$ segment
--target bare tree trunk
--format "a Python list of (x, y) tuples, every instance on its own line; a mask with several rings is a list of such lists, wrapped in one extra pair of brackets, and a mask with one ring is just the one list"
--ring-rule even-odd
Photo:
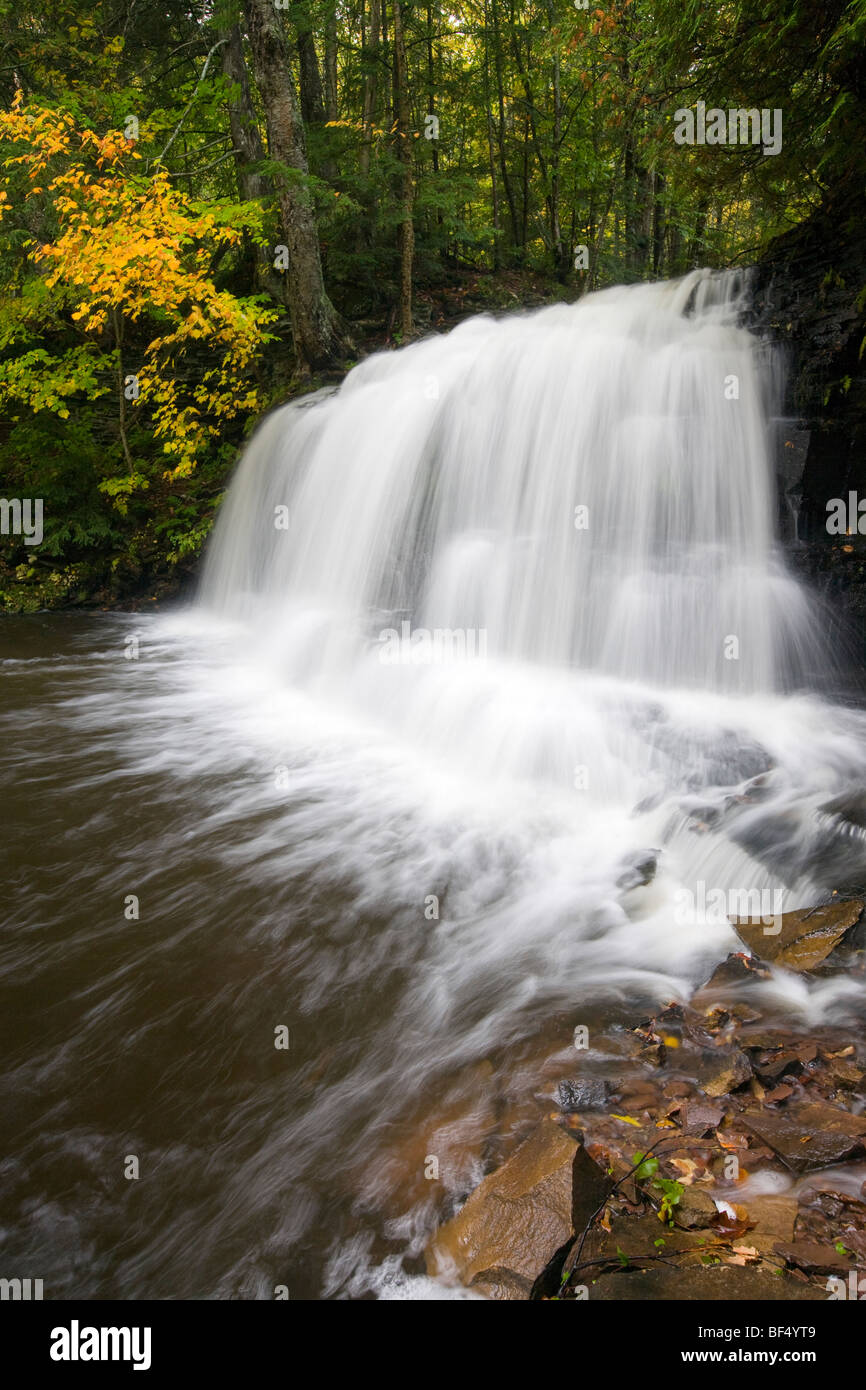
[(501, 267), (501, 228), (492, 114), (489, 63), (489, 34), (487, 0), (485, 0), (484, 23), (484, 94), (486, 113), (488, 153), (491, 181), (492, 212), (494, 233), (493, 256), (493, 270), (498, 271)]
[(413, 205), (414, 199), (413, 154), (410, 126), (410, 109), (408, 85), (408, 72), (401, 0), (393, 0), (394, 50), (394, 94), (398, 156), (402, 165), (401, 188), (400, 271), (400, 310), (401, 330), (404, 337), (410, 337), (413, 331), (412, 281), (414, 246)]
[(235, 89), (229, 100), (228, 107), (229, 124), (236, 166), (239, 194), (244, 201), (259, 201), (270, 193), (271, 187), (268, 179), (253, 167), (261, 163), (265, 156), (264, 146), (259, 132), (243, 51), (240, 27), (236, 24), (226, 35), (227, 41), (221, 50), (223, 73)]
[(515, 249), (520, 245), (520, 235), (516, 204), (505, 152), (505, 119), (502, 53), (498, 17), (497, 0), (490, 0), (490, 11), (493, 22), (494, 48), (494, 57), (497, 85), (498, 115), (498, 144), (503, 183), (509, 210), (512, 232), (512, 242)]
[(696, 268), (704, 262), (706, 257), (705, 244), (705, 235), (709, 206), (706, 198), (702, 198), (699, 203), (694, 231), (689, 243), (686, 255), (686, 263), (688, 268)]
[[(244, 202), (261, 202), (273, 195), (272, 181), (256, 168), (264, 160), (265, 152), (258, 126), (243, 49), (240, 25), (235, 25), (224, 34), (226, 41), (221, 50), (223, 71), (233, 88), (228, 104), (228, 113), (239, 195)], [(259, 283), (283, 304), (287, 304), (286, 277), (275, 272), (271, 251), (266, 246), (257, 246), (255, 250), (256, 274)]]
[(297, 45), (299, 61), (299, 83), (302, 118), (305, 126), (324, 124), (326, 118), (323, 88), (312, 30), (308, 26), (307, 17), (298, 19)]
[(636, 273), (643, 279), (650, 256), (652, 230), (652, 220), (654, 197), (654, 173), (641, 165), (636, 168), (635, 190), (636, 200), (635, 224), (634, 265)]
[(658, 169), (655, 176), (655, 188), (653, 230), (653, 248), (652, 267), (654, 276), (660, 276), (662, 267), (665, 236), (665, 225), (666, 217), (664, 192), (665, 188), (665, 177)]
[[(553, 66), (554, 120), (553, 139), (553, 146), (551, 158), (550, 208), (551, 235), (554, 257), (554, 268), (557, 275), (562, 279), (567, 270), (563, 249), (559, 207), (560, 193), (560, 157), (562, 137), (562, 108), (559, 53), (555, 52)], [(552, 12), (550, 22), (553, 27)]]
[(305, 180), (308, 170), (303, 124), (300, 115), (284, 30), (272, 0), (243, 0), (256, 80), (266, 113), (271, 157), (302, 177), (280, 176), (276, 181), (289, 262), (288, 297), (298, 369), (303, 372), (338, 362), (349, 348), (346, 330), (328, 297), (324, 286), (316, 221), (311, 197)]
[(331, 3), (327, 9), (325, 23), (325, 108), (328, 121), (336, 121), (338, 117), (337, 38), (337, 24), (335, 3)]
[[(426, 7), (427, 29), (426, 39), (427, 49), (428, 103), (427, 114), (435, 115), (436, 87), (435, 76), (433, 7), (429, 0)], [(434, 140), (432, 151), (432, 165), (434, 174), (438, 174), (439, 170), (438, 142)], [(441, 209), (438, 216), (441, 223)]]
[[(322, 132), (327, 118), (325, 99), (309, 8), (307, 6), (296, 12), (297, 42), (299, 61), (299, 81), (302, 118), (306, 129), (317, 128), (318, 132)], [(338, 172), (333, 160), (326, 155), (318, 160), (318, 166), (313, 169), (332, 185), (337, 182)]]
[(365, 179), (369, 174), (371, 156), (373, 121), (375, 108), (377, 85), (377, 77), (376, 66), (379, 54), (381, 21), (380, 0), (370, 0), (370, 20), (368, 36), (363, 48), (365, 71), (363, 95), (363, 138), (359, 159), (360, 172)]

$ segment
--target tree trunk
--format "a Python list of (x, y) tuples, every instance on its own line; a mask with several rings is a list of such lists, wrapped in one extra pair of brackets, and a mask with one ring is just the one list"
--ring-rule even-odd
[(339, 105), (338, 100), (337, 57), (337, 21), (335, 4), (331, 3), (327, 9), (325, 23), (325, 105), (327, 120), (335, 122), (338, 118)]
[[(272, 182), (255, 167), (263, 161), (265, 154), (251, 93), (240, 27), (236, 25), (223, 33), (227, 41), (221, 49), (223, 72), (234, 90), (228, 101), (228, 114), (239, 195), (244, 202), (261, 202), (273, 196)], [(276, 299), (285, 305), (287, 301), (285, 276), (274, 271), (272, 249), (258, 245), (255, 249), (256, 278)]]
[(300, 116), (284, 30), (272, 0), (243, 0), (256, 80), (266, 113), (271, 157), (302, 177), (278, 176), (277, 188), (289, 260), (288, 295), (297, 365), (302, 373), (338, 362), (349, 347), (346, 331), (325, 291), (314, 208), (305, 179), (308, 172), (303, 124)]
[[(554, 121), (551, 161), (550, 205), (550, 220), (555, 272), (560, 279), (564, 278), (568, 268), (565, 259), (563, 249), (559, 206), (560, 200), (560, 162), (562, 135), (562, 113), (560, 59), (558, 51), (554, 54), (553, 67)], [(553, 18), (551, 12), (550, 19), (551, 29), (553, 26)]]
[(520, 245), (520, 234), (515, 197), (508, 169), (505, 148), (505, 121), (502, 49), (498, 18), (497, 0), (490, 0), (490, 12), (493, 20), (494, 52), (494, 60), (497, 84), (498, 120), (498, 145), (503, 184), (508, 205), (512, 232), (512, 242), (514, 249)]
[(377, 66), (379, 54), (381, 17), (380, 0), (370, 0), (370, 19), (368, 35), (364, 44), (362, 56), (365, 70), (363, 94), (363, 138), (359, 158), (360, 173), (365, 178), (369, 175), (377, 84)]
[[(305, 8), (297, 14), (297, 45), (299, 60), (299, 79), (302, 121), (307, 129), (317, 128), (320, 133), (319, 138), (324, 138), (323, 130), (327, 117), (325, 99), (309, 10)], [(337, 170), (333, 160), (325, 156), (319, 160), (317, 168), (314, 164), (314, 172), (320, 173), (323, 178), (332, 184), (337, 183)]]
[(499, 271), (501, 267), (501, 228), (492, 114), (489, 63), (489, 35), (487, 6), (485, 2), (484, 49), (484, 94), (486, 114), (488, 154), (491, 182), (492, 213), (494, 234), (493, 251), (493, 271)]
[(326, 117), (323, 90), (312, 30), (308, 26), (307, 16), (298, 19), (297, 45), (299, 61), (299, 82), (302, 120), (306, 126), (324, 124)]
[(665, 187), (665, 177), (658, 169), (655, 176), (655, 189), (653, 231), (653, 246), (652, 267), (654, 276), (659, 277), (662, 269), (665, 234), (665, 223), (666, 219), (664, 191)]
[(402, 333), (405, 339), (413, 333), (412, 280), (414, 249), (413, 205), (414, 199), (413, 154), (410, 126), (410, 109), (408, 85), (408, 72), (402, 9), (402, 0), (393, 0), (394, 95), (398, 157), (402, 166), (401, 187), (400, 262), (400, 317)]

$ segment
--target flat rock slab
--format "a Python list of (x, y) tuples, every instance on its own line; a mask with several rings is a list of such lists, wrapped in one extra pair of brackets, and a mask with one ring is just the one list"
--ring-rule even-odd
[(609, 1180), (574, 1137), (549, 1120), (542, 1122), (503, 1167), (488, 1176), (470, 1196), (460, 1212), (437, 1231), (426, 1252), (427, 1267), (430, 1275), (454, 1276), (494, 1299), (524, 1298), (541, 1271), (576, 1231), (582, 1231), (609, 1191)]
[(847, 932), (858, 920), (864, 908), (863, 900), (852, 899), (810, 909), (800, 909), (780, 915), (770, 923), (763, 919), (731, 918), (731, 923), (741, 939), (755, 956), (796, 972), (810, 971), (823, 962)]
[(576, 1249), (571, 1253), (563, 1269), (570, 1269), (577, 1263), (577, 1273), (572, 1276), (575, 1283), (586, 1282), (591, 1270), (581, 1268), (586, 1263), (600, 1259), (610, 1259), (616, 1263), (623, 1256), (635, 1260), (645, 1258), (658, 1258), (661, 1250), (666, 1256), (687, 1253), (701, 1254), (706, 1249), (706, 1241), (700, 1233), (671, 1228), (661, 1223), (656, 1214), (640, 1213), (628, 1216), (614, 1214), (610, 1218), (608, 1230), (597, 1224), (588, 1235), (578, 1263)]
[(724, 1118), (725, 1112), (722, 1106), (689, 1099), (683, 1107), (681, 1114), (682, 1133), (699, 1137), (709, 1133), (714, 1133)]
[(786, 1300), (825, 1301), (828, 1295), (824, 1289), (786, 1276), (778, 1276), (764, 1269), (726, 1266), (707, 1266), (684, 1269), (660, 1267), (645, 1271), (617, 1271), (604, 1276), (595, 1284), (587, 1284), (587, 1302), (640, 1300), (649, 1301), (771, 1301)]
[(808, 1273), (823, 1273), (828, 1274), (847, 1273), (853, 1266), (850, 1258), (837, 1252), (834, 1246), (801, 1240), (788, 1243), (777, 1243), (774, 1251), (789, 1263), (796, 1266)]
[(836, 1106), (819, 1102), (791, 1106), (783, 1112), (746, 1113), (741, 1118), (741, 1122), (779, 1156), (788, 1167), (799, 1172), (811, 1171), (843, 1160), (866, 1147), (866, 1116), (856, 1116)]

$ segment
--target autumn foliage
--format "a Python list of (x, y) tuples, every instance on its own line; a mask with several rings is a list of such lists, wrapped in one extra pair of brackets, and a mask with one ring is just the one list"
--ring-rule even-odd
[[(261, 212), (255, 205), (195, 204), (176, 188), (161, 166), (148, 173), (134, 144), (119, 130), (102, 134), (78, 128), (70, 113), (24, 106), (20, 98), (0, 118), (0, 140), (3, 150), (0, 210), (4, 221), (36, 230), (21, 241), (23, 260), (15, 283), (6, 286), (0, 304), (0, 344), (21, 349), (0, 363), (0, 404), (50, 410), (67, 419), (75, 401), (115, 390), (128, 475), (106, 481), (105, 489), (122, 500), (142, 480), (126, 441), (130, 412), (147, 411), (171, 473), (187, 474), (229, 417), (259, 411), (265, 403), (253, 369), (276, 313), (257, 296), (240, 298), (215, 285), (210, 268), (222, 249), (238, 245), (245, 230), (256, 235)], [(79, 343), (53, 354), (33, 341), (63, 320), (74, 327)], [(129, 354), (130, 328), (146, 326), (148, 340), (139, 359)], [(182, 367), (189, 352), (206, 353), (207, 365), (191, 377)]]

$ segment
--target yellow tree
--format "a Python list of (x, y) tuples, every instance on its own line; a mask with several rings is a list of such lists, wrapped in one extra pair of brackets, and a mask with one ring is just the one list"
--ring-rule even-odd
[[(123, 132), (79, 129), (69, 112), (25, 107), (20, 97), (0, 117), (0, 215), (5, 223), (38, 231), (20, 242), (24, 261), (0, 292), (0, 402), (53, 411), (66, 419), (77, 395), (90, 398), (106, 392), (104, 366), (109, 358), (117, 390), (119, 434), (128, 474), (103, 484), (119, 501), (144, 482), (127, 443), (130, 411), (146, 414), (166, 456), (167, 475), (187, 474), (230, 416), (259, 412), (266, 403), (253, 369), (275, 315), (257, 296), (243, 299), (217, 287), (210, 272), (217, 256), (240, 242), (245, 229), (261, 235), (259, 206), (194, 202), (174, 187), (164, 169), (148, 176), (135, 164), (141, 157)], [(80, 341), (60, 353), (35, 345), (48, 323), (74, 325)]]

